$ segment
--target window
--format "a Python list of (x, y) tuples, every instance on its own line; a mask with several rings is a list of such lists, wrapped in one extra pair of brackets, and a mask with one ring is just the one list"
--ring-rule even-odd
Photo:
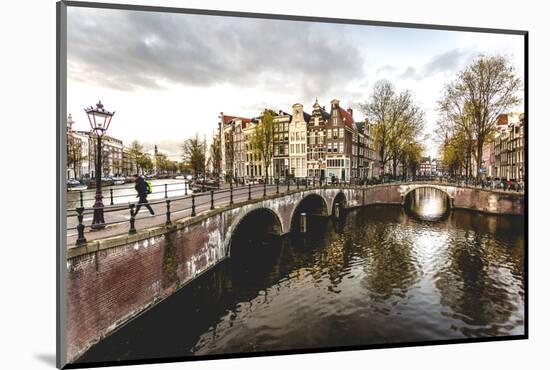
[(341, 128), (339, 130), (339, 136), (340, 138), (344, 138), (344, 130), (345, 129)]
[(334, 117), (333, 120), (333, 125), (336, 125), (334, 126), (338, 125), (338, 122), (337, 117)]
[(344, 152), (344, 146), (342, 142), (340, 143), (339, 144), (339, 152), (342, 153)]

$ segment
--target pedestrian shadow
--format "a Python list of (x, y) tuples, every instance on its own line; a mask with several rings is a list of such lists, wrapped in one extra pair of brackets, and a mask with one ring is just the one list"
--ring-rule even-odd
[(56, 357), (55, 353), (42, 353), (38, 354), (34, 354), (34, 357), (44, 363), (53, 367), (56, 367)]

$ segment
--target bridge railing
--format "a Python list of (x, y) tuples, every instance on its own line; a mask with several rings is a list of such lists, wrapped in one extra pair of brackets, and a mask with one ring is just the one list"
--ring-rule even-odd
[[(187, 182), (179, 183), (185, 185), (185, 195), (170, 196), (171, 192), (181, 192), (182, 189), (168, 189), (166, 185), (162, 191), (157, 191), (149, 194), (163, 193), (165, 197), (141, 203), (139, 201), (133, 202), (116, 203), (111, 191), (107, 195), (110, 200), (110, 204), (97, 208), (93, 206), (89, 207), (84, 206), (85, 197), (81, 196), (77, 207), (67, 209), (67, 230), (68, 236), (76, 236), (76, 245), (81, 246), (87, 244), (86, 233), (94, 228), (98, 229), (97, 225), (92, 225), (93, 216), (97, 209), (102, 211), (104, 222), (100, 225), (99, 229), (128, 224), (128, 234), (137, 233), (136, 222), (149, 220), (153, 217), (164, 216), (164, 225), (170, 225), (175, 218), (193, 217), (202, 212), (235, 203), (264, 198), (269, 195), (283, 193), (295, 190), (324, 187), (330, 185), (347, 186), (351, 185), (341, 182), (337, 184), (327, 179), (313, 178), (282, 178), (268, 177), (237, 185), (231, 183), (223, 188), (204, 185), (196, 192), (189, 191)], [(153, 208), (155, 214), (138, 217), (137, 213), (148, 206)], [(158, 218), (154, 225), (159, 225)], [(129, 197), (126, 193), (123, 197)]]
[[(134, 202), (117, 203), (98, 208), (93, 207), (84, 207), (82, 199), (78, 207), (67, 209), (67, 237), (76, 237), (75, 245), (80, 246), (87, 244), (86, 233), (93, 229), (92, 220), (96, 209), (102, 209), (104, 221), (99, 229), (110, 228), (126, 224), (128, 225), (127, 233), (132, 234), (137, 233), (136, 222), (141, 222), (145, 223), (153, 217), (157, 218), (153, 224), (142, 225), (146, 227), (156, 226), (160, 224), (171, 225), (173, 220), (188, 217), (193, 217), (202, 212), (237, 203), (265, 198), (269, 195), (278, 194), (303, 189), (334, 187), (341, 188), (351, 188), (375, 186), (380, 184), (368, 184), (358, 181), (342, 182), (320, 177), (294, 178), (286, 178), (268, 177), (259, 181), (236, 185), (230, 184), (224, 188), (210, 187), (205, 186), (198, 193), (185, 192), (185, 195), (170, 196), (170, 191), (165, 188), (163, 198), (151, 200), (146, 203)], [(138, 216), (138, 211), (147, 206), (151, 206), (155, 213), (152, 215)], [(461, 186), (455, 182), (429, 180), (429, 182), (444, 185)], [(392, 181), (385, 184), (404, 184), (411, 183), (410, 181)], [(159, 222), (158, 217), (163, 217), (163, 221)]]

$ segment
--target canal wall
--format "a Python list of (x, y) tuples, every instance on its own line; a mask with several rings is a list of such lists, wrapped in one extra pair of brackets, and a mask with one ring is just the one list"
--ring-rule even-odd
[[(268, 196), (262, 200), (254, 200), (205, 212), (195, 217), (178, 220), (167, 226), (162, 226), (141, 230), (132, 235), (120, 235), (90, 242), (86, 246), (69, 248), (67, 254), (67, 359), (71, 363), (97, 342), (111, 333), (125, 323), (169, 296), (203, 273), (230, 256), (230, 241), (234, 231), (245, 217), (255, 210), (268, 209), (273, 216), (272, 233), (283, 234), (290, 232), (293, 215), (302, 199), (307, 196), (317, 196), (324, 202), (328, 216), (332, 213), (335, 202), (342, 203), (345, 208), (352, 208), (375, 204), (402, 204), (404, 196), (414, 189), (400, 185), (381, 185), (367, 188), (358, 188), (298, 190), (285, 194)], [(444, 190), (451, 196), (455, 207), (475, 209), (486, 212), (523, 213), (523, 196), (472, 189), (449, 188)]]

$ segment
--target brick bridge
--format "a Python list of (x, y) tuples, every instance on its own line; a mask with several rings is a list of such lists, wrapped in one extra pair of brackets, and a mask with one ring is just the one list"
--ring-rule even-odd
[(408, 194), (417, 189), (426, 187), (439, 189), (449, 197), (451, 208), (465, 208), (489, 213), (508, 214), (524, 214), (523, 194), (510, 192), (492, 191), (471, 187), (460, 187), (437, 183), (404, 183), (379, 185), (366, 187), (326, 187), (294, 190), (224, 206), (175, 221), (171, 224), (147, 228), (130, 235), (119, 235), (89, 242), (84, 246), (68, 248), (67, 256), (67, 358), (70, 362), (75, 360), (92, 345), (132, 318), (175, 292), (187, 283), (230, 256), (232, 239), (242, 222), (254, 218), (255, 227), (267, 233), (279, 235), (285, 234), (296, 228), (296, 221), (301, 213), (329, 216), (335, 213), (337, 208), (351, 208), (376, 204), (403, 204)]

